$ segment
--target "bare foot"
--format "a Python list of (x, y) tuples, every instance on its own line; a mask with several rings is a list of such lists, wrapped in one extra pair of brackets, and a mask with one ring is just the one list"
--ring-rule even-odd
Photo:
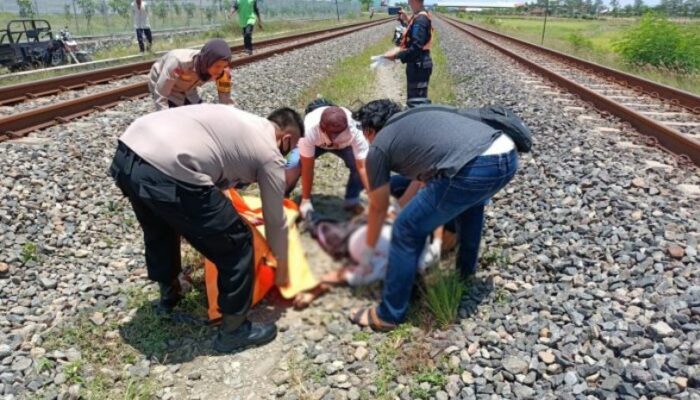
[(300, 293), (295, 296), (292, 303), (295, 309), (303, 309), (309, 306), (312, 302), (326, 293), (330, 290), (331, 286), (325, 283), (321, 283), (314, 288)]
[(342, 268), (337, 270), (331, 271), (325, 274), (321, 278), (321, 282), (332, 285), (344, 285), (348, 283), (345, 277), (346, 268)]

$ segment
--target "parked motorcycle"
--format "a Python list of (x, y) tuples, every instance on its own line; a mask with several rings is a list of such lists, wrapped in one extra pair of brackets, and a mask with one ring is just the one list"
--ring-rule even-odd
[(58, 36), (53, 41), (47, 50), (47, 57), (45, 62), (47, 66), (57, 66), (66, 64), (81, 63), (92, 61), (90, 56), (87, 52), (80, 50), (78, 44), (69, 31), (67, 26), (64, 29), (60, 30)]

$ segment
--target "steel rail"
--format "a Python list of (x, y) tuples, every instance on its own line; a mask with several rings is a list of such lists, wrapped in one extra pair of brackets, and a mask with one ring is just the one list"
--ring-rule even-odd
[[(584, 100), (590, 102), (600, 109), (611, 113), (628, 122), (641, 133), (656, 138), (659, 144), (669, 151), (678, 155), (689, 159), (700, 167), (700, 142), (678, 131), (649, 118), (607, 97), (597, 93), (567, 78), (532, 61), (517, 53), (487, 39), (461, 26), (468, 24), (441, 17), (447, 23), (519, 62), (525, 66), (555, 83), (574, 93)], [(525, 42), (525, 44), (536, 48), (540, 47)]]
[[(11, 116), (0, 118), (0, 142), (24, 136), (32, 131), (67, 122), (95, 111), (102, 111), (123, 101), (146, 96), (148, 92), (147, 82), (138, 82), (118, 88), (47, 106), (34, 109)], [(231, 67), (237, 67), (248, 64), (280, 54), (336, 38), (341, 36), (386, 23), (388, 20), (380, 20), (351, 27), (341, 31), (325, 35), (294, 44), (284, 48), (279, 48), (255, 54), (251, 56), (235, 59), (231, 63)]]
[(442, 16), (445, 19), (474, 28), (487, 33), (522, 45), (527, 47), (536, 49), (549, 55), (563, 59), (577, 66), (588, 69), (595, 72), (599, 76), (614, 80), (618, 84), (624, 83), (631, 88), (646, 92), (652, 96), (670, 101), (672, 104), (682, 106), (695, 113), (700, 113), (700, 97), (692, 93), (645, 79), (613, 68), (608, 67), (535, 44), (498, 32), (494, 31), (466, 22), (454, 18)]
[[(7, 106), (17, 104), (28, 100), (60, 93), (65, 91), (82, 89), (89, 86), (105, 83), (114, 80), (127, 78), (136, 75), (148, 73), (154, 61), (152, 60), (139, 62), (78, 73), (8, 86), (0, 87), (0, 106)], [(256, 46), (262, 48), (287, 42), (344, 30), (374, 23), (385, 22), (388, 18), (379, 20), (350, 24), (343, 26), (284, 36), (257, 42)], [(243, 45), (231, 46), (232, 52), (239, 52), (245, 50)]]

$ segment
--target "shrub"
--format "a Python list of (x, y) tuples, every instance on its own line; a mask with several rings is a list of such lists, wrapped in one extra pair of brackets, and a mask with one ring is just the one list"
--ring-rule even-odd
[(500, 23), (497, 19), (492, 16), (487, 16), (484, 20), (485, 23), (493, 26), (497, 26), (501, 24)]
[(569, 34), (564, 39), (573, 46), (574, 50), (578, 51), (584, 49), (593, 49), (593, 42), (588, 38), (577, 32)]
[(647, 13), (641, 18), (640, 22), (625, 33), (622, 39), (614, 43), (613, 47), (627, 63), (638, 66), (649, 65), (656, 67), (663, 67), (684, 72), (692, 72), (700, 69), (700, 37), (692, 32), (687, 28), (669, 21), (665, 17), (651, 13)]

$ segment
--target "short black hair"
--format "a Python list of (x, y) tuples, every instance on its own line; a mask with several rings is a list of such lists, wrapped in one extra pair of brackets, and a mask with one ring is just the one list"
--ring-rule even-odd
[(298, 112), (288, 107), (284, 107), (276, 110), (271, 113), (267, 118), (269, 120), (275, 123), (283, 130), (292, 127), (298, 129), (300, 137), (304, 137), (304, 132), (305, 132), (303, 119)]
[(379, 132), (393, 115), (402, 111), (402, 106), (395, 102), (389, 99), (382, 99), (378, 100), (375, 100), (363, 105), (352, 114), (353, 119), (359, 122), (363, 130), (368, 129), (372, 129), (376, 132)]

